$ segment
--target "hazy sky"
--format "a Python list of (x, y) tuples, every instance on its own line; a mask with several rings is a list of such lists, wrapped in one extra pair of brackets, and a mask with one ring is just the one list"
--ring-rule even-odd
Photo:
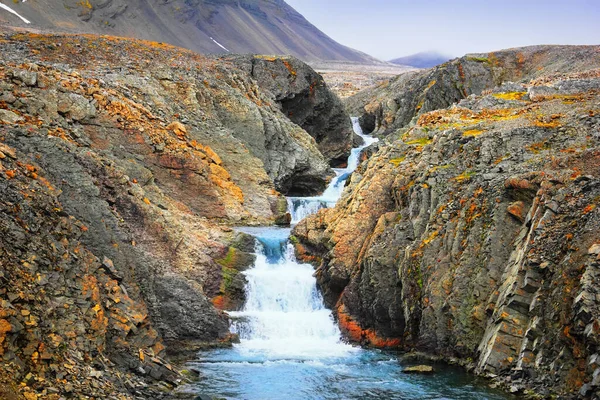
[(534, 44), (600, 44), (600, 0), (375, 0), (285, 0), (320, 29), (340, 43), (365, 52), (378, 58), (386, 60), (423, 51), (435, 50), (454, 56), (461, 56), (470, 52), (484, 52)]

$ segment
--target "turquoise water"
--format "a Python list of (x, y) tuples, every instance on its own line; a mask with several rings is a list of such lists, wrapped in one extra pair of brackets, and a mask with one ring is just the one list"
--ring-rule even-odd
[(487, 388), (460, 370), (442, 367), (433, 375), (409, 375), (402, 373), (402, 367), (393, 353), (373, 350), (362, 350), (351, 356), (314, 360), (263, 360), (246, 358), (234, 350), (221, 350), (200, 355), (202, 360), (194, 364), (202, 373), (202, 380), (194, 386), (194, 392), (206, 394), (228, 399), (267, 400), (272, 399), (304, 399), (308, 400), (327, 399), (488, 399), (507, 399), (505, 395)]
[(185, 389), (190, 392), (228, 399), (262, 400), (373, 399), (507, 399), (503, 393), (489, 389), (484, 382), (464, 373), (461, 369), (438, 365), (434, 375), (409, 375), (402, 372), (403, 366), (395, 352), (360, 348), (344, 343), (330, 312), (324, 306), (314, 278), (312, 266), (298, 263), (288, 242), (289, 229), (267, 228), (247, 228), (243, 231), (258, 237), (259, 243), (256, 266), (248, 272), (248, 302), (243, 312), (232, 312), (232, 331), (240, 334), (241, 343), (232, 348), (204, 352), (189, 366), (201, 371), (200, 381)]
[[(359, 348), (344, 342), (330, 310), (325, 307), (314, 277), (314, 269), (311, 265), (299, 263), (289, 242), (290, 229), (265, 227), (239, 229), (257, 238), (255, 266), (244, 272), (247, 282), (246, 291), (247, 299), (243, 310), (229, 313), (231, 320), (231, 331), (240, 335), (240, 343), (231, 348), (204, 352), (189, 366), (201, 372), (200, 380), (184, 389), (188, 392), (212, 396), (216, 398), (254, 400), (381, 399), (506, 399), (506, 395), (492, 390), (460, 370), (437, 366), (434, 375), (410, 375), (402, 373), (403, 367), (396, 353)], [(357, 166), (361, 148), (354, 150), (346, 168), (336, 170), (337, 176), (322, 196), (309, 198), (289, 198), (288, 202), (294, 223), (322, 208), (333, 206), (343, 191), (345, 180)], [(355, 130), (369, 144), (375, 140), (363, 134), (354, 119)]]

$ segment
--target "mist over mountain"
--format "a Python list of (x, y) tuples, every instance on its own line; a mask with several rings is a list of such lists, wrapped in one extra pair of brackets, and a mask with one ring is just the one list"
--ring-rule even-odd
[(431, 51), (433, 52), (422, 52), (407, 56), (394, 59), (389, 61), (394, 64), (401, 65), (411, 66), (417, 68), (430, 68), (444, 63), (448, 61), (454, 57), (440, 53)]

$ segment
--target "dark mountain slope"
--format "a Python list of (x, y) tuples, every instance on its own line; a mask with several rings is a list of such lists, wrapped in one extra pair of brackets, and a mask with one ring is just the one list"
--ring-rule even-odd
[(173, 44), (203, 53), (229, 53), (289, 54), (306, 61), (328, 60), (373, 63), (379, 61), (365, 54), (341, 45), (330, 38), (310, 23), (300, 14), (282, 0), (166, 0), (156, 1), (130, 0), (61, 0), (38, 0), (18, 3), (9, 2), (8, 6), (32, 23), (28, 24), (6, 10), (0, 10), (0, 23), (44, 30), (106, 34), (132, 37)]

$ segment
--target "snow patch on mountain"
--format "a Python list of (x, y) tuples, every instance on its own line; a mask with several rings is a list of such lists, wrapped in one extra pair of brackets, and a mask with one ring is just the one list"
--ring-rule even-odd
[[(8, 6), (2, 3), (0, 3), (0, 8), (1, 8), (15, 15), (25, 22), (25, 23), (30, 24), (31, 22), (19, 14), (11, 8)], [(24, 3), (27, 0), (23, 0)]]
[(229, 52), (231, 51), (229, 50), (218, 42), (212, 37), (210, 37), (211, 40), (220, 47), (226, 51)]

